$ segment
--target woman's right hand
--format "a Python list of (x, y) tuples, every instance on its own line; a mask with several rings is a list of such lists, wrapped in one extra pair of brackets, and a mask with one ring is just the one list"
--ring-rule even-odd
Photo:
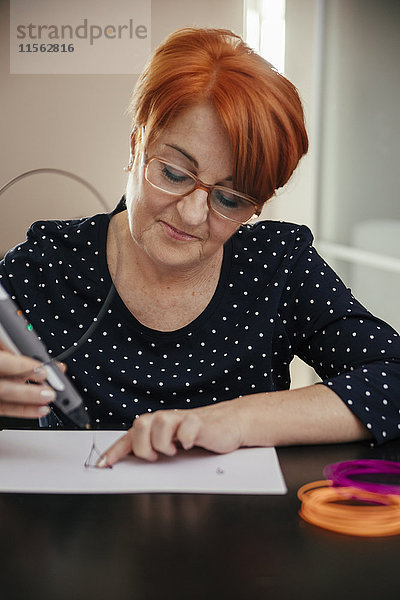
[[(4, 416), (20, 418), (39, 418), (48, 414), (50, 409), (48, 404), (55, 399), (56, 394), (46, 383), (46, 372), (41, 366), (40, 362), (25, 356), (15, 355), (6, 350), (0, 346), (0, 416)], [(28, 383), (28, 380), (35, 383), (33, 384)]]

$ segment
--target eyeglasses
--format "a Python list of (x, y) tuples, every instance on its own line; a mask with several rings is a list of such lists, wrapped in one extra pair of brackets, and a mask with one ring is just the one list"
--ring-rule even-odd
[(197, 189), (202, 189), (207, 192), (207, 203), (209, 210), (228, 220), (241, 224), (245, 224), (260, 215), (261, 209), (255, 200), (244, 194), (235, 191), (229, 188), (217, 185), (208, 185), (204, 183), (192, 173), (183, 168), (170, 163), (159, 157), (151, 157), (145, 161), (144, 166), (145, 167), (144, 174), (146, 181), (155, 188), (167, 194), (181, 197), (185, 197)]

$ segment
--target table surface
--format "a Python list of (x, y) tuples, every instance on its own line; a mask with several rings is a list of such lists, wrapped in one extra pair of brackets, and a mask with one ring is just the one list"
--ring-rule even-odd
[(394, 442), (375, 448), (366, 442), (354, 444), (283, 448), (277, 451), (289, 494), (282, 496), (262, 496), (171, 494), (84, 495), (0, 494), (0, 558), (1, 570), (0, 597), (4, 600), (18, 599), (85, 600), (108, 598), (136, 600), (185, 599), (257, 600), (271, 598), (282, 600), (311, 599), (369, 599), (398, 597), (400, 578), (400, 536), (365, 538), (336, 534), (308, 524), (298, 516), (299, 502), (295, 493), (302, 484), (322, 478), (322, 467), (333, 462), (361, 458), (400, 460), (400, 443)]

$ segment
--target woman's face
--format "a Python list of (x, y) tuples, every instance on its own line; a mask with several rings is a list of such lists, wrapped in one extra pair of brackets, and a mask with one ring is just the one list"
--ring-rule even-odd
[[(179, 197), (168, 195), (152, 187), (144, 178), (144, 170), (141, 164), (141, 157), (136, 157), (135, 166), (129, 177), (127, 189), (127, 203), (130, 230), (133, 241), (142, 252), (160, 268), (188, 271), (219, 255), (223, 245), (236, 230), (238, 225), (210, 212), (207, 205), (207, 193), (199, 188), (185, 197)], [(233, 162), (231, 146), (227, 135), (213, 106), (207, 103), (197, 105), (188, 109), (181, 114), (162, 132), (154, 143), (146, 147), (147, 157), (158, 156), (197, 175), (201, 180), (208, 184), (218, 184), (228, 187), (232, 187), (232, 174)]]

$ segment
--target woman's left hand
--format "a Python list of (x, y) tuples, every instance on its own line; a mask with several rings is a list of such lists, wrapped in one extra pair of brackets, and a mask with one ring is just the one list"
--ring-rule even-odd
[(156, 461), (159, 453), (168, 456), (173, 456), (177, 453), (179, 445), (186, 450), (198, 446), (217, 453), (227, 453), (239, 448), (243, 443), (243, 433), (241, 429), (240, 408), (240, 398), (214, 405), (194, 409), (180, 410), (160, 410), (154, 413), (146, 413), (137, 418), (128, 432), (115, 443), (105, 452), (97, 463), (97, 467), (104, 467), (111, 466), (125, 456), (131, 453), (140, 458), (150, 461)]

